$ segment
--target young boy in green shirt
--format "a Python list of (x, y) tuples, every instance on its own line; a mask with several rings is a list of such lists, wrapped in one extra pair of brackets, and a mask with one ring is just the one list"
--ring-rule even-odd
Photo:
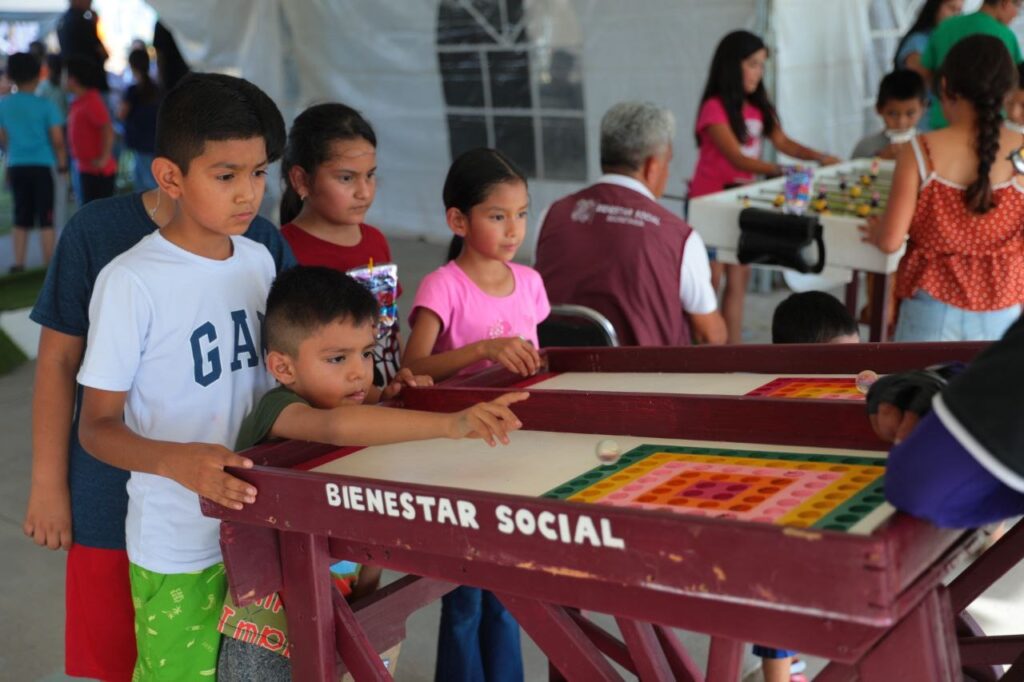
[[(951, 48), (966, 37), (976, 34), (991, 35), (999, 39), (1006, 45), (1014, 64), (1020, 64), (1024, 59), (1017, 38), (1008, 26), (1017, 17), (1022, 4), (1021, 0), (986, 0), (977, 12), (948, 18), (940, 23), (932, 33), (921, 59), (922, 66), (929, 72), (930, 87), (933, 92), (939, 92), (939, 84), (933, 81)], [(930, 110), (930, 129), (935, 130), (945, 128), (948, 124), (940, 106), (932, 106)]]
[[(373, 400), (373, 352), (376, 340), (378, 302), (367, 289), (348, 276), (333, 269), (318, 267), (296, 267), (279, 275), (272, 286), (267, 301), (264, 325), (267, 368), (280, 385), (268, 392), (242, 423), (235, 449), (239, 451), (269, 439), (297, 439), (342, 445), (370, 445), (433, 438), (481, 437), (491, 445), (508, 442), (508, 433), (522, 426), (508, 406), (528, 398), (526, 393), (508, 393), (493, 401), (450, 414), (391, 409), (363, 404)], [(258, 679), (267, 680), (290, 680), (289, 646), (281, 596), (275, 593), (248, 607), (238, 607), (228, 595), (218, 625), (223, 636), (217, 678), (223, 682)], [(413, 377), (405, 376), (406, 382), (417, 383)]]

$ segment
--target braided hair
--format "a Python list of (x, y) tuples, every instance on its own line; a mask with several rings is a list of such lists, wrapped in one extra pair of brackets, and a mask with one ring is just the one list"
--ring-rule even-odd
[(978, 34), (961, 40), (950, 50), (943, 63), (940, 71), (942, 86), (947, 97), (960, 97), (971, 103), (976, 113), (976, 151), (978, 158), (977, 178), (966, 188), (966, 202), (969, 209), (976, 214), (984, 214), (995, 206), (989, 174), (998, 154), (1002, 121), (1002, 109), (1005, 96), (1016, 84), (1017, 72), (1008, 50), (1001, 40), (991, 36)]

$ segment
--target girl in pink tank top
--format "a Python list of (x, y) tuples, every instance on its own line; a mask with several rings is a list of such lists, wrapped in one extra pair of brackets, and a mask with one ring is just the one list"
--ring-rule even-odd
[(959, 42), (948, 54), (936, 87), (950, 126), (915, 138), (898, 159), (886, 213), (864, 226), (865, 239), (889, 254), (907, 245), (897, 273), (896, 295), (900, 302), (895, 341), (986, 340), (999, 338), (1019, 315), (1024, 295), (1024, 187), (1019, 182), (1007, 155), (1024, 144), (1021, 135), (1003, 128), (1001, 110), (1004, 97), (1016, 81), (1016, 70), (1006, 48), (995, 37), (976, 35)]

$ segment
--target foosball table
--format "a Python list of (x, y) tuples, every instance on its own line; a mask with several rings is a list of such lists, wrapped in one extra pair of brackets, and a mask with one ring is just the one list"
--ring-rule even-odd
[[(860, 273), (874, 273), (879, 284), (870, 289), (871, 313), (870, 324), (872, 341), (883, 341), (886, 336), (885, 322), (890, 305), (891, 276), (895, 273), (903, 251), (887, 254), (862, 241), (858, 227), (870, 216), (880, 215), (885, 209), (892, 182), (894, 162), (859, 159), (815, 170), (803, 214), (820, 224), (821, 245), (823, 250), (822, 274), (846, 282), (846, 302), (855, 318), (858, 313)], [(690, 200), (687, 220), (699, 233), (718, 261), (738, 264), (742, 222), (745, 209), (759, 209), (763, 220), (772, 220), (764, 212), (775, 213), (782, 219), (786, 213), (785, 179), (780, 177), (753, 183)], [(812, 261), (817, 255), (807, 254)]]

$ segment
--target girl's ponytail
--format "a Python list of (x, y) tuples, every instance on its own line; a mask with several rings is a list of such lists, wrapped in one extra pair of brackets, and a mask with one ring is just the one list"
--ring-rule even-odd
[(1002, 124), (1002, 98), (996, 99), (987, 98), (973, 103), (977, 113), (976, 127), (977, 133), (978, 177), (966, 188), (966, 202), (969, 209), (976, 214), (984, 214), (995, 206), (992, 190), (990, 176), (992, 166), (995, 161), (1000, 145), (1000, 135)]
[(285, 186), (280, 205), (279, 212), (279, 225), (283, 226), (294, 221), (301, 211), (303, 202), (297, 191), (293, 188), (289, 179), (285, 175)]
[(463, 246), (464, 238), (458, 235), (453, 235), (453, 236), (450, 242), (447, 254), (446, 263), (455, 260), (461, 253)]
[(940, 80), (945, 96), (965, 99), (973, 106), (976, 116), (976, 152), (978, 159), (977, 177), (966, 190), (966, 205), (975, 214), (984, 214), (995, 206), (990, 177), (990, 173), (999, 151), (1002, 121), (1001, 111), (1005, 96), (1017, 82), (1017, 70), (1006, 46), (996, 37), (978, 34), (962, 39), (948, 53), (940, 70)]

